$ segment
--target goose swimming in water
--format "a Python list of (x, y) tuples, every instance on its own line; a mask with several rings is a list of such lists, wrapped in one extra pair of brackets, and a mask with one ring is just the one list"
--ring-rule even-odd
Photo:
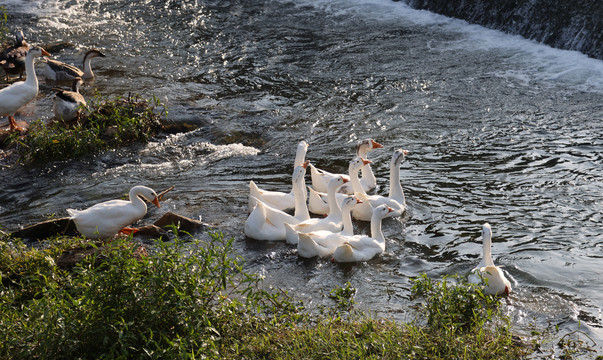
[(367, 261), (379, 254), (385, 251), (385, 239), (381, 227), (382, 219), (389, 215), (389, 213), (394, 210), (386, 205), (381, 205), (372, 210), (371, 223), (371, 236), (355, 236), (336, 248), (333, 254), (333, 261), (338, 262), (354, 262)]
[[(349, 174), (334, 174), (324, 170), (311, 166), (312, 188), (318, 192), (326, 192), (330, 180), (338, 176), (343, 176), (346, 180), (350, 180)], [(372, 139), (366, 139), (358, 142), (356, 149), (356, 157), (360, 157), (366, 159), (369, 152), (379, 148), (383, 148), (383, 146)], [(376, 187), (376, 178), (368, 162), (362, 169), (362, 177), (360, 181), (365, 191), (370, 191)], [(339, 192), (349, 195), (355, 193), (350, 183), (343, 186), (339, 190)]]
[(91, 67), (91, 60), (96, 57), (106, 57), (103, 53), (96, 49), (92, 49), (85, 53), (83, 64), (84, 71), (72, 65), (60, 61), (48, 59), (43, 60), (46, 64), (45, 75), (47, 79), (55, 81), (66, 80), (72, 80), (75, 78), (80, 77), (85, 81), (94, 78), (94, 74)]
[(482, 247), (483, 253), (482, 258), (479, 265), (473, 270), (473, 274), (469, 276), (469, 281), (476, 284), (481, 283), (481, 279), (475, 273), (479, 272), (484, 279), (488, 279), (486, 288), (485, 289), (485, 294), (494, 295), (500, 295), (504, 294), (509, 295), (512, 289), (510, 281), (505, 276), (501, 268), (494, 264), (491, 253), (492, 239), (492, 231), (491, 227), (488, 223), (484, 223), (482, 227), (482, 239), (483, 243)]
[[(264, 190), (259, 188), (254, 181), (250, 181), (249, 188), (248, 211), (250, 212), (254, 209), (255, 205), (254, 199), (258, 199), (267, 204), (277, 209), (284, 211), (294, 209), (295, 205), (295, 197), (292, 189), (289, 193), (276, 191)], [(294, 168), (305, 163), (305, 159), (308, 147), (308, 145), (305, 141), (301, 141), (297, 147), (294, 163)], [(305, 203), (307, 196), (304, 190), (303, 196)], [(305, 190), (305, 179), (303, 179), (302, 182)]]

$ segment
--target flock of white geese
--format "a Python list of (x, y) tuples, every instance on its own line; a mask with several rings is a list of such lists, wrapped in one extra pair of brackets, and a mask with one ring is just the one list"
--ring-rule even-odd
[[(403, 189), (400, 183), (400, 166), (408, 154), (408, 150), (396, 149), (390, 163), (389, 196), (369, 194), (376, 186), (377, 180), (366, 157), (370, 152), (383, 146), (371, 139), (359, 142), (355, 156), (349, 163), (348, 174), (335, 174), (316, 168), (305, 159), (308, 147), (305, 141), (300, 142), (297, 148), (292, 179), (292, 190), (286, 193), (261, 189), (251, 180), (249, 187), (249, 215), (245, 222), (244, 231), (247, 237), (258, 240), (283, 241), (296, 246), (300, 257), (331, 257), (334, 262), (356, 262), (367, 261), (384, 252), (386, 241), (381, 228), (382, 219), (403, 215), (407, 207)], [(159, 207), (157, 195), (152, 189), (145, 186), (135, 186), (130, 191), (128, 200), (112, 200), (97, 204), (85, 210), (67, 209), (79, 232), (87, 238), (96, 239), (110, 238), (121, 232), (130, 233), (136, 229), (126, 227), (139, 220), (146, 214), (147, 208), (141, 197)], [(23, 39), (23, 35), (20, 31), (16, 36), (15, 45), (3, 51), (0, 61), (7, 75), (16, 73), (21, 78), (24, 71), (27, 76), (26, 81), (18, 81), (0, 91), (0, 116), (8, 116), (11, 130), (20, 130), (14, 119), (14, 114), (38, 95), (38, 83), (33, 62), (35, 57), (50, 56), (44, 49), (27, 45)], [(73, 80), (73, 91), (58, 91), (53, 100), (53, 106), (56, 117), (68, 120), (75, 118), (85, 101), (78, 90), (82, 80), (94, 77), (89, 61), (94, 57), (105, 56), (97, 50), (91, 50), (84, 57), (84, 71), (73, 66), (46, 58), (46, 77), (52, 80)], [(499, 295), (511, 292), (511, 285), (500, 268), (494, 265), (491, 255), (492, 230), (487, 222), (482, 228), (483, 248), (482, 262), (473, 272), (487, 279), (486, 293)], [(371, 234), (367, 235), (355, 235), (352, 220), (370, 221)], [(309, 166), (313, 185), (306, 187), (305, 177)], [(481, 282), (478, 275), (469, 278), (474, 282)], [(317, 215), (325, 217), (311, 217), (310, 213)]]
[(55, 81), (67, 80), (72, 82), (72, 91), (57, 89), (53, 101), (53, 110), (56, 120), (71, 121), (79, 116), (82, 106), (86, 106), (86, 102), (83, 96), (79, 93), (79, 88), (83, 82), (94, 77), (91, 67), (91, 60), (95, 57), (104, 57), (105, 55), (98, 50), (94, 49), (87, 52), (84, 57), (83, 70), (67, 63), (45, 58), (51, 57), (50, 53), (39, 47), (31, 47), (25, 42), (22, 31), (18, 31), (15, 36), (15, 44), (3, 50), (0, 56), (0, 63), (5, 72), (7, 84), (9, 80), (9, 75), (18, 75), (20, 80), (26, 75), (25, 81), (17, 81), (4, 88), (0, 89), (0, 116), (8, 116), (10, 131), (21, 131), (25, 129), (17, 125), (14, 115), (22, 108), (36, 98), (38, 94), (39, 86), (34, 64), (34, 58), (45, 57), (41, 60), (45, 63), (45, 76), (48, 80)]
[[(292, 190), (288, 192), (280, 192), (260, 189), (254, 181), (250, 181), (248, 201), (249, 214), (245, 222), (245, 236), (257, 240), (284, 241), (297, 247), (297, 254), (302, 257), (330, 257), (335, 262), (358, 262), (367, 261), (384, 252), (386, 243), (381, 226), (384, 218), (401, 216), (407, 209), (404, 193), (400, 180), (400, 167), (408, 155), (408, 150), (396, 149), (393, 153), (390, 164), (389, 192), (388, 196), (369, 194), (376, 186), (377, 180), (371, 168), (371, 161), (366, 158), (370, 152), (383, 146), (372, 139), (366, 139), (358, 143), (355, 156), (350, 160), (347, 174), (334, 174), (315, 167), (305, 160), (308, 144), (302, 140), (297, 147), (292, 178)], [(482, 228), (483, 250), (482, 260), (469, 279), (475, 283), (481, 282), (479, 272), (487, 282), (485, 293), (498, 295), (509, 294), (512, 286), (500, 267), (494, 265), (491, 254), (491, 244), (492, 232), (489, 224), (485, 223)], [(352, 219), (363, 221), (370, 221), (370, 234), (362, 235), (355, 235)], [(310, 167), (312, 185), (307, 187), (305, 181), (306, 171)], [(310, 217), (310, 213), (320, 216)]]

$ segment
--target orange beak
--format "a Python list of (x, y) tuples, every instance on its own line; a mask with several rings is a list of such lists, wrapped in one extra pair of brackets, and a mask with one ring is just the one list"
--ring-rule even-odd
[(307, 160), (300, 166), (304, 166), (302, 167), (307, 168), (308, 164), (309, 166), (310, 161), (308, 160)]
[(408, 150), (403, 150), (403, 154), (406, 156), (409, 152)]
[(389, 207), (388, 208), (388, 212), (392, 212), (395, 210), (393, 208)]
[(372, 161), (364, 159), (362, 159), (364, 165), (367, 165), (372, 163)]
[(357, 204), (362, 203), (363, 203), (363, 201), (359, 199), (356, 199), (357, 203)]
[(48, 57), (52, 57), (52, 55), (45, 50), (43, 49), (41, 49), (41, 51), (42, 55)]
[(375, 148), (383, 148), (383, 145), (378, 143), (373, 140), (371, 140), (372, 142), (372, 147)]
[(342, 177), (343, 183), (345, 183), (349, 182), (349, 180), (345, 178)]
[(152, 202), (157, 208), (161, 208), (160, 207), (159, 201), (157, 197), (155, 197), (152, 201)]

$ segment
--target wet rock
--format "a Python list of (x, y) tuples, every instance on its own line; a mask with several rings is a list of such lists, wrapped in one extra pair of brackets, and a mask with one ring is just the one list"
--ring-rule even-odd
[(189, 132), (196, 130), (199, 126), (200, 125), (185, 123), (164, 123), (161, 127), (162, 131), (169, 134), (173, 134)]
[(52, 54), (56, 54), (65, 49), (70, 48), (75, 48), (74, 44), (73, 44), (69, 42), (62, 42), (58, 43), (52, 44), (47, 44), (42, 47), (47, 51)]
[(159, 219), (153, 225), (163, 228), (167, 226), (176, 226), (179, 230), (191, 233), (207, 229), (207, 226), (201, 222), (197, 220), (191, 219), (181, 215), (176, 214), (172, 212), (167, 212)]

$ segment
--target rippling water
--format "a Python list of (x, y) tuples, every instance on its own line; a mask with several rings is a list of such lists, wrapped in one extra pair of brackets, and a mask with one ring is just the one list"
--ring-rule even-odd
[[(160, 98), (168, 107), (171, 121), (199, 124), (197, 131), (162, 136), (148, 144), (109, 152), (81, 160), (28, 169), (2, 169), (0, 201), (0, 223), (10, 229), (44, 219), (49, 214), (65, 215), (65, 207), (82, 207), (126, 193), (133, 184), (143, 183), (159, 190), (175, 185), (161, 209), (148, 212), (150, 220), (169, 210), (203, 220), (237, 239), (237, 248), (248, 261), (248, 270), (266, 275), (266, 280), (316, 304), (332, 287), (349, 282), (358, 289), (358, 307), (405, 320), (411, 278), (425, 272), (433, 277), (472, 270), (481, 257), (481, 224), (487, 221), (494, 227), (493, 257), (512, 279), (514, 291), (506, 304), (519, 332), (529, 331), (530, 324), (559, 324), (565, 331), (581, 329), (603, 344), (602, 300), (603, 230), (603, 63), (574, 52), (555, 50), (532, 42), (384, 0), (330, 1), (178, 1), (42, 0), (21, 2), (0, 0), (15, 17), (12, 25), (22, 26), (30, 43), (44, 44), (65, 41), (75, 44), (55, 57), (78, 64), (87, 48), (98, 47), (109, 56), (92, 61), (98, 79), (83, 94), (126, 95), (131, 92)], [(307, 158), (319, 167), (345, 173), (357, 139), (372, 137), (386, 147), (370, 154), (382, 194), (388, 191), (389, 159), (394, 149), (402, 147), (411, 151), (400, 172), (410, 209), (403, 218), (384, 221), (387, 252), (371, 262), (343, 266), (321, 259), (301, 260), (293, 248), (283, 243), (251, 241), (243, 236), (249, 179), (268, 189), (289, 190), (295, 145), (304, 138), (310, 145)], [(42, 81), (40, 96), (19, 118), (50, 118), (51, 112), (49, 89), (57, 84)]]

